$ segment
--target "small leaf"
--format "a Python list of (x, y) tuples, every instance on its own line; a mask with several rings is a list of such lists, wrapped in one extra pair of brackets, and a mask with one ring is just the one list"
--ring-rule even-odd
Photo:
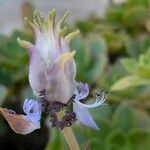
[(126, 70), (126, 71), (130, 73), (134, 73), (137, 68), (137, 61), (135, 59), (129, 58), (125, 58), (121, 60), (121, 62), (123, 66)]
[(113, 119), (112, 125), (114, 129), (119, 129), (123, 132), (125, 133), (126, 132), (130, 129), (134, 127), (134, 116), (132, 107), (125, 103), (124, 103), (120, 105), (115, 111), (113, 115), (112, 121)]
[(8, 91), (6, 87), (0, 84), (0, 105), (3, 103), (7, 95)]
[(142, 66), (138, 66), (137, 71), (135, 73), (142, 78), (150, 79), (150, 67), (147, 67), (143, 65)]
[(114, 145), (121, 148), (121, 147), (126, 145), (127, 144), (126, 141), (124, 134), (124, 133), (118, 130), (115, 130), (111, 132), (108, 136), (106, 140), (108, 144)]
[(128, 136), (128, 139), (130, 144), (132, 148), (132, 150), (149, 150), (150, 148), (150, 130), (148, 131), (146, 130), (134, 129), (130, 131), (127, 136)]
[(98, 37), (94, 39), (91, 37), (90, 41), (87, 41), (87, 46), (89, 43), (89, 50), (91, 58), (89, 63), (89, 67), (86, 73), (85, 72), (85, 76), (89, 79), (91, 79), (92, 76), (92, 80), (96, 82), (100, 77), (100, 76), (103, 72), (104, 68), (106, 67), (107, 61), (106, 48), (106, 44), (104, 40), (103, 39), (103, 38)]
[(130, 104), (126, 103), (122, 103), (116, 110), (113, 115), (113, 120), (112, 118), (113, 122), (112, 125), (114, 129), (119, 129), (125, 133), (129, 131), (133, 128), (143, 129), (146, 130), (150, 130), (150, 122), (148, 114), (146, 112), (136, 108), (133, 108)]
[(133, 75), (129, 75), (131, 76), (127, 76), (118, 80), (118, 81), (111, 86), (111, 91), (118, 91), (126, 89), (130, 87), (142, 85), (146, 85), (150, 84), (150, 80), (148, 79), (144, 79), (140, 77)]

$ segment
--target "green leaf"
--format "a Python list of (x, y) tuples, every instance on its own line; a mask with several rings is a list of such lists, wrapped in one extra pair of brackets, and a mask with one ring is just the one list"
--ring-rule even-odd
[(6, 87), (1, 84), (0, 85), (0, 105), (3, 103), (8, 93), (8, 91)]
[(146, 130), (150, 130), (150, 121), (149, 116), (146, 112), (146, 111), (138, 109), (133, 108), (135, 109), (133, 109), (134, 121), (134, 127), (137, 128), (138, 128)]
[(123, 133), (119, 131), (115, 131), (111, 132), (107, 138), (107, 142), (110, 144), (114, 144), (119, 145), (121, 146), (126, 144), (126, 140)]
[(138, 58), (139, 54), (141, 51), (140, 47), (139, 46), (139, 41), (137, 41), (137, 40), (130, 37), (129, 36), (125, 43), (125, 47), (128, 55), (134, 58)]
[(103, 71), (106, 66), (107, 62), (106, 48), (106, 44), (104, 40), (102, 40), (104, 39), (99, 37), (97, 38), (90, 39), (90, 41), (86, 44), (88, 45), (89, 43), (89, 50), (91, 58), (89, 63), (89, 67), (87, 71), (86, 73), (85, 71), (85, 75), (89, 80), (89, 82), (91, 77), (93, 78), (91, 79), (95, 82), (99, 79), (101, 74), (102, 74)]
[(114, 23), (118, 24), (116, 23), (120, 24), (121, 23), (122, 15), (122, 8), (120, 7), (114, 7), (116, 8), (111, 8), (108, 10), (106, 15), (108, 16), (106, 16), (108, 20), (112, 23)]
[(84, 78), (84, 73), (86, 72), (90, 58), (89, 52), (86, 48), (85, 50), (85, 42), (82, 37), (78, 37), (74, 39), (71, 42), (71, 49), (72, 49), (76, 50), (75, 61), (76, 59), (77, 71), (77, 80), (84, 81), (86, 81), (86, 78)]
[(119, 129), (123, 132), (125, 133), (129, 130), (134, 127), (134, 116), (132, 107), (125, 103), (122, 103), (115, 111), (113, 115), (112, 122), (113, 120), (112, 124), (114, 129)]
[(95, 120), (97, 124), (100, 128), (100, 131), (95, 130), (80, 124), (75, 123), (77, 124), (74, 127), (74, 132), (76, 136), (77, 140), (78, 141), (80, 146), (81, 146), (82, 149), (82, 146), (84, 150), (86, 144), (88, 143), (86, 142), (90, 142), (91, 144), (92, 149), (94, 147), (99, 147), (101, 142), (102, 145), (101, 145), (104, 149), (105, 145), (105, 139), (109, 133), (110, 133), (111, 129), (109, 122), (105, 119), (102, 119), (100, 116), (98, 120)]
[(71, 44), (71, 48), (76, 50), (77, 52), (75, 58), (77, 66), (77, 80), (78, 80), (86, 82), (90, 82), (95, 83), (100, 77), (100, 76), (104, 69), (107, 63), (106, 46), (106, 44), (103, 38), (95, 36), (90, 36), (87, 40), (83, 40), (83, 38), (81, 37), (75, 38), (77, 39), (72, 40)]
[(123, 132), (125, 133), (129, 131), (134, 128), (142, 129), (146, 130), (150, 130), (150, 122), (148, 114), (146, 112), (136, 108), (134, 108), (128, 103), (122, 103), (115, 111), (113, 115), (112, 121), (113, 119), (113, 124), (112, 124), (114, 129), (119, 129)]
[(112, 146), (115, 147), (117, 149), (121, 148), (121, 149), (126, 146), (127, 143), (124, 133), (118, 130), (115, 130), (111, 132), (107, 137), (106, 141), (107, 145), (111, 145), (112, 148)]
[[(136, 75), (137, 75), (142, 78), (144, 78), (149, 79), (150, 81), (150, 67), (142, 66), (138, 66), (136, 73), (135, 71)], [(144, 80), (145, 79), (143, 79), (143, 80)]]
[(111, 91), (118, 91), (126, 89), (130, 87), (132, 87), (142, 85), (149, 85), (150, 84), (150, 80), (148, 79), (144, 79), (140, 77), (133, 75), (129, 75), (131, 76), (127, 76), (120, 79), (115, 83), (111, 86)]
[(124, 68), (125, 68), (128, 73), (134, 73), (136, 71), (138, 63), (137, 65), (138, 62), (134, 59), (130, 58), (123, 58), (121, 61), (122, 64)]
[(142, 66), (144, 65), (145, 66), (150, 68), (150, 58), (149, 60), (150, 56), (150, 49), (149, 47), (145, 53), (140, 55), (139, 60), (139, 65)]
[(105, 30), (101, 32), (102, 36), (106, 39), (107, 43), (107, 45), (109, 48), (109, 52), (112, 53), (118, 53), (122, 51), (124, 49), (122, 49), (124, 41), (126, 38), (127, 37), (123, 34), (121, 33), (117, 33), (116, 35), (116, 32), (111, 30)]
[[(148, 11), (145, 7), (138, 5), (140, 6), (136, 6), (128, 7), (124, 10), (122, 18), (124, 23), (127, 27), (130, 27), (134, 29), (132, 30), (138, 29), (139, 26), (140, 28), (139, 24), (140, 26), (145, 20), (148, 16)], [(135, 29), (134, 28), (135, 26)]]
[(149, 150), (150, 148), (150, 130), (148, 131), (146, 130), (135, 129), (131, 130), (128, 134), (128, 139), (130, 144), (132, 148), (132, 150)]

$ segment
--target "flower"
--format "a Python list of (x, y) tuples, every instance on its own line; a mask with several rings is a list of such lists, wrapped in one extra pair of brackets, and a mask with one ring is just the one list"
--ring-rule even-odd
[(93, 119), (88, 109), (97, 107), (98, 106), (102, 105), (105, 100), (106, 100), (105, 93), (106, 92), (102, 91), (101, 94), (97, 94), (96, 96), (96, 100), (95, 103), (91, 104), (85, 104), (81, 103), (81, 100), (86, 98), (87, 97), (89, 93), (89, 89), (88, 84), (83, 84), (80, 82), (79, 84), (77, 81), (76, 86), (77, 90), (75, 92), (75, 97), (73, 107), (73, 109), (76, 114), (77, 120), (82, 124), (88, 126), (97, 130), (99, 130), (98, 126), (97, 125)]
[(16, 114), (14, 111), (3, 108), (0, 107), (0, 112), (4, 117), (7, 121), (10, 126), (16, 133), (21, 134), (28, 134), (34, 131), (35, 130), (40, 128), (41, 111), (41, 107), (39, 103), (37, 101), (30, 99), (26, 99), (28, 100), (25, 100), (23, 107), (23, 109), (26, 114), (27, 115)]
[[(88, 126), (97, 130), (99, 130), (98, 126), (93, 119), (90, 113), (89, 109), (102, 105), (106, 98), (105, 96), (105, 92), (103, 91), (99, 94), (96, 95), (96, 99), (95, 103), (91, 104), (83, 104), (81, 101), (87, 97), (89, 93), (89, 89), (88, 84), (79, 83), (75, 81), (76, 71), (76, 65), (73, 58), (75, 54), (75, 51), (70, 52), (69, 46), (69, 42), (75, 35), (79, 33), (78, 30), (70, 34), (66, 35), (66, 27), (64, 26), (64, 22), (68, 14), (67, 12), (60, 22), (55, 26), (55, 18), (56, 14), (55, 10), (51, 10), (46, 20), (37, 10), (35, 13), (33, 22), (28, 21), (28, 18), (25, 19), (28, 23), (34, 32), (35, 36), (35, 44), (22, 40), (19, 37), (17, 40), (20, 45), (28, 49), (29, 54), (30, 58), (29, 71), (29, 81), (34, 94), (40, 99), (40, 102), (36, 101), (32, 99), (26, 99), (23, 106), (23, 110), (25, 113), (25, 115), (20, 114), (16, 114), (14, 111), (3, 108), (0, 107), (0, 112), (4, 117), (7, 121), (11, 128), (17, 133), (22, 134), (26, 134), (30, 133), (35, 130), (40, 128), (40, 123), (41, 115), (42, 111), (48, 112), (51, 118), (50, 121), (52, 123), (52, 127), (55, 127), (62, 130), (65, 126), (69, 127), (77, 119), (82, 124)], [(73, 108), (74, 112), (70, 112), (68, 108), (73, 97), (74, 97)], [(64, 116), (58, 117), (57, 112), (63, 109), (66, 109)]]
[(26, 117), (26, 120), (30, 121), (36, 124), (37, 122), (38, 124), (41, 118), (41, 106), (38, 101), (37, 101), (30, 99), (26, 99), (23, 106), (23, 109), (26, 114), (25, 119)]
[(30, 22), (26, 17), (25, 20), (30, 26), (34, 32), (35, 36), (35, 44), (31, 44), (30, 42), (24, 41), (19, 38), (17, 40), (20, 45), (25, 48), (27, 48), (30, 56), (29, 75), (29, 81), (34, 93), (37, 97), (39, 97), (41, 91), (45, 91), (45, 95), (48, 101), (53, 102), (51, 101), (55, 101), (63, 103), (67, 103), (69, 101), (73, 94), (75, 89), (76, 66), (73, 58), (75, 54), (75, 51), (70, 52), (69, 44), (70, 40), (77, 34), (79, 33), (79, 30), (76, 31), (67, 35), (66, 36), (67, 29), (64, 25), (65, 20), (68, 14), (69, 13), (66, 13), (60, 22), (56, 25), (55, 22), (55, 18), (56, 14), (55, 10), (51, 10), (49, 14), (47, 19), (43, 18), (42, 14), (37, 11), (35, 13), (34, 18), (34, 22)]

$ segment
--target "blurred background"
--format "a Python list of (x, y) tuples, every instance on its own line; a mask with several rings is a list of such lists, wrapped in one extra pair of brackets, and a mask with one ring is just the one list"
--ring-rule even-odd
[[(82, 150), (86, 148), (87, 143), (90, 143), (91, 149), (96, 150), (150, 150), (150, 0), (78, 0), (74, 1), (68, 0), (32, 0), (28, 1), (22, 0), (0, 0), (0, 105), (14, 110), (18, 113), (23, 113), (22, 104), (25, 98), (34, 98), (28, 80), (28, 56), (27, 51), (19, 46), (16, 41), (17, 37), (31, 41), (33, 41), (33, 36), (31, 30), (24, 24), (23, 19), (26, 16), (31, 19), (33, 18), (33, 12), (36, 8), (46, 13), (50, 10), (55, 8), (60, 19), (66, 11), (70, 10), (70, 15), (68, 19), (68, 25), (71, 32), (78, 28), (81, 32), (80, 36), (72, 40), (70, 47), (77, 51), (75, 58), (77, 66), (77, 81), (86, 82), (90, 85), (90, 95), (87, 102), (92, 102), (94, 93), (100, 89), (104, 89), (108, 91), (107, 105), (99, 107), (91, 111), (91, 112), (100, 128), (99, 132), (76, 123), (74, 124), (73, 129)], [(18, 135), (12, 131), (2, 116), (0, 116), (0, 150), (34, 150), (63, 150), (67, 150), (68, 148), (62, 135), (54, 129), (49, 128), (48, 122), (46, 118), (42, 120), (42, 126), (40, 130), (37, 130), (27, 136)]]

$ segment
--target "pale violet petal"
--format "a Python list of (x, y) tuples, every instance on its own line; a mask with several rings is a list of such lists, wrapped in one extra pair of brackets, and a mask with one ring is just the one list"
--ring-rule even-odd
[(39, 102), (31, 99), (26, 99), (23, 106), (23, 109), (26, 114), (25, 118), (26, 116), (26, 120), (27, 118), (30, 122), (31, 121), (35, 123), (39, 122), (39, 121), (41, 118), (41, 105), (38, 103)]
[(75, 93), (74, 92), (75, 96), (75, 100), (79, 100), (83, 99), (87, 97), (89, 93), (89, 88), (88, 84), (82, 84), (81, 82), (77, 82), (76, 85), (76, 89), (77, 89)]
[(87, 108), (83, 107), (82, 107), (75, 102), (74, 104), (73, 102), (73, 109), (76, 114), (77, 120), (82, 124), (86, 126), (90, 127), (94, 129), (99, 130), (98, 126), (97, 125), (93, 119), (90, 113)]
[(35, 49), (34, 48), (33, 52), (30, 57), (29, 73), (29, 82), (35, 96), (39, 97), (39, 92), (45, 90), (46, 86), (46, 77), (45, 73), (46, 67), (44, 66), (46, 66), (44, 61), (39, 52)]
[(92, 108), (102, 105), (106, 99), (106, 93), (103, 91), (102, 90), (100, 97), (98, 96), (97, 95), (95, 103), (91, 104), (85, 104), (81, 103), (81, 102), (80, 98), (79, 100), (75, 98), (74, 101), (79, 105), (81, 106), (79, 107)]
[(27, 114), (29, 114), (34, 104), (34, 100), (30, 99), (31, 100), (27, 99), (24, 101), (23, 107), (23, 111)]

